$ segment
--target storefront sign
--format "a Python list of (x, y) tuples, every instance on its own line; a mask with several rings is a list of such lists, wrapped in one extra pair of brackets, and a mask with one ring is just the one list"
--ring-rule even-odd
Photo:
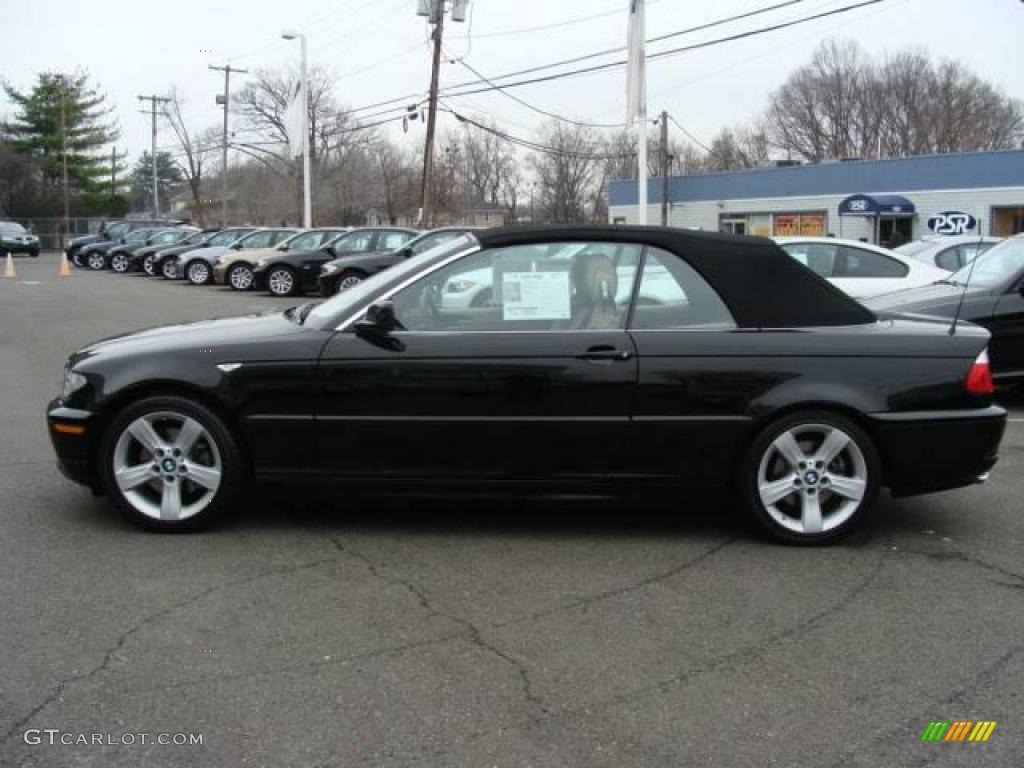
[(973, 216), (964, 212), (956, 211), (939, 212), (927, 220), (927, 227), (938, 235), (960, 235), (976, 228), (977, 222)]
[(773, 235), (778, 236), (823, 236), (825, 232), (825, 213), (804, 213), (802, 214), (773, 214)]

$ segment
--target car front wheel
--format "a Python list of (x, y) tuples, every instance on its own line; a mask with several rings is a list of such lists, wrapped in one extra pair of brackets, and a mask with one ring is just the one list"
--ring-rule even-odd
[(201, 260), (195, 260), (188, 265), (185, 272), (187, 278), (189, 282), (196, 285), (200, 285), (208, 283), (212, 277), (212, 272), (210, 266), (205, 262)]
[(347, 290), (361, 283), (367, 277), (364, 273), (358, 270), (350, 269), (343, 272), (339, 277), (338, 288), (338, 293)]
[(298, 283), (295, 272), (290, 267), (280, 266), (271, 269), (267, 276), (267, 283), (268, 289), (273, 296), (286, 297), (298, 294)]
[(99, 271), (104, 269), (106, 265), (105, 255), (103, 253), (96, 252), (88, 254), (87, 263), (90, 269), (95, 271)]
[(166, 259), (161, 263), (160, 272), (165, 279), (170, 279), (172, 280), (177, 278), (178, 263), (173, 259)]
[(227, 282), (233, 290), (243, 291), (249, 290), (252, 286), (253, 280), (253, 269), (247, 264), (242, 263), (232, 266), (229, 270), (227, 276)]
[(111, 259), (111, 268), (114, 272), (123, 273), (127, 271), (128, 265), (127, 257), (122, 254), (115, 254)]
[(755, 440), (744, 462), (739, 490), (742, 504), (764, 531), (776, 539), (790, 544), (822, 544), (840, 538), (859, 524), (869, 511), (877, 495), (880, 478), (880, 463), (877, 450), (869, 436), (850, 419), (834, 413), (811, 411), (788, 415), (766, 428)]
[(158, 396), (145, 399), (127, 408), (114, 418), (101, 443), (100, 467), (107, 490), (118, 507), (131, 521), (148, 529), (168, 532), (193, 530), (206, 525), (230, 510), (244, 485), (245, 463), (241, 449), (225, 423), (210, 409), (194, 401), (176, 396)]

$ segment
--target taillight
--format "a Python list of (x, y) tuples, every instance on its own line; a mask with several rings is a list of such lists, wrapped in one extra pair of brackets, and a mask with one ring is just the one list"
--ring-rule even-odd
[(966, 379), (966, 388), (969, 393), (979, 395), (991, 395), (994, 391), (994, 386), (987, 349), (980, 353), (971, 367)]

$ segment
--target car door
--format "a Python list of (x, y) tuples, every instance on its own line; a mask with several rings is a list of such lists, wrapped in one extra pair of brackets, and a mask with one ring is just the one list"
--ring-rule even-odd
[[(319, 368), (322, 395), (317, 407), (318, 449), (327, 470), (338, 475), (493, 481), (534, 480), (578, 481), (603, 479), (626, 436), (630, 395), (637, 371), (633, 346), (624, 328), (628, 302), (615, 302), (619, 276), (611, 258), (573, 243), (543, 247), (521, 246), (483, 250), (455, 260), (397, 290), (390, 298), (398, 325), (385, 340), (374, 341), (351, 328), (337, 334), (324, 349)], [(450, 305), (442, 300), (452, 286), (471, 281), (491, 283), (493, 296), (485, 306)], [(559, 259), (559, 252), (571, 249), (573, 256)], [(625, 251), (638, 246), (611, 246)]]
[(376, 251), (386, 251), (390, 252), (399, 249), (416, 236), (416, 234), (402, 230), (381, 230), (376, 233), (374, 244), (372, 249)]

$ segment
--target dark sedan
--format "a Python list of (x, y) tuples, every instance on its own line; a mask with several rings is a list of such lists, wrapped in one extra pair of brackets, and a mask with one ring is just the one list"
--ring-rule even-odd
[(137, 229), (157, 227), (165, 228), (184, 223), (179, 220), (159, 219), (133, 219), (129, 220), (112, 220), (104, 223), (97, 234), (81, 236), (71, 239), (66, 250), (66, 255), (69, 261), (77, 267), (82, 267), (86, 266), (82, 253), (83, 249), (96, 244), (112, 245), (123, 242), (125, 235)]
[(998, 243), (941, 282), (929, 286), (892, 293), (869, 300), (864, 303), (878, 313), (898, 312), (921, 314), (952, 319), (959, 311), (959, 317), (987, 328), (993, 334), (990, 349), (993, 375), (997, 383), (1024, 384), (1024, 234)]
[(393, 266), (410, 257), (427, 251), (468, 232), (475, 231), (477, 227), (446, 227), (436, 229), (423, 233), (396, 249), (375, 250), (364, 253), (346, 254), (323, 265), (319, 277), (320, 295), (324, 297), (332, 296), (340, 290), (346, 290), (356, 285), (371, 275)]
[(91, 270), (98, 271), (106, 269), (110, 266), (109, 257), (110, 251), (119, 246), (126, 245), (133, 248), (144, 245), (147, 238), (165, 229), (164, 225), (156, 227), (148, 227), (131, 230), (116, 241), (102, 241), (87, 245), (80, 250), (78, 254), (79, 259)]
[(275, 296), (290, 296), (318, 290), (320, 269), (327, 262), (343, 256), (374, 251), (398, 249), (418, 234), (416, 230), (395, 227), (355, 229), (340, 236), (321, 248), (314, 250), (295, 250), (267, 256), (259, 259), (254, 266), (253, 277), (253, 287), (258, 290), (266, 289)]
[(199, 231), (193, 227), (176, 227), (159, 231), (145, 239), (141, 245), (135, 243), (120, 245), (110, 249), (107, 257), (111, 270), (116, 273), (124, 273), (139, 268), (141, 261), (146, 255), (179, 243)]
[[(821, 543), (840, 537), (862, 520), (882, 486), (904, 495), (966, 486), (982, 478), (995, 464), (1007, 413), (991, 402), (992, 384), (985, 355), (989, 332), (965, 322), (951, 337), (944, 322), (899, 317), (882, 321), (766, 240), (659, 228), (550, 227), (470, 233), (391, 268), (326, 301), (269, 313), (151, 329), (97, 342), (72, 355), (65, 366), (63, 393), (49, 405), (48, 427), (61, 467), (71, 479), (106, 493), (133, 522), (167, 532), (201, 526), (232, 509), (254, 480), (294, 483), (329, 481), (408, 492), (464, 491), (499, 494), (515, 490), (596, 494), (653, 488), (676, 499), (681, 513), (701, 506), (701, 499), (733, 498), (766, 532), (788, 543)], [(485, 306), (446, 306), (442, 298), (452, 281), (481, 280), (485, 271), (493, 294)]]

